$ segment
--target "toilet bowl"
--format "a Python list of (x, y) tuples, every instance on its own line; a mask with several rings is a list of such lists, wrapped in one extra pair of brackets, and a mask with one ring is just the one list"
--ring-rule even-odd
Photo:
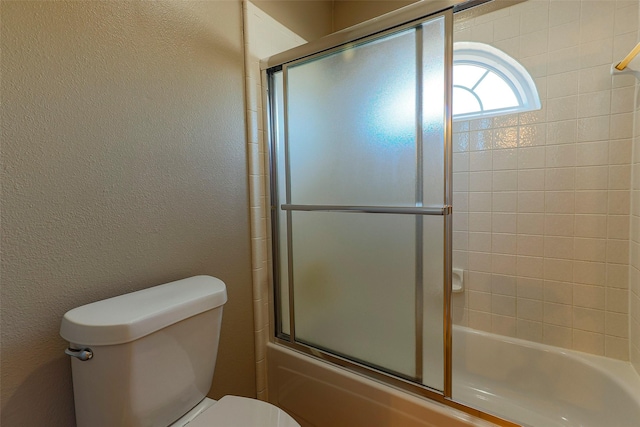
[(202, 403), (206, 408), (197, 410), (190, 416), (192, 411), (174, 423), (169, 427), (182, 427), (188, 424), (189, 427), (243, 427), (254, 426), (277, 427), (301, 427), (293, 418), (277, 407), (268, 403), (248, 398), (228, 395), (217, 401), (207, 398)]
[(73, 382), (77, 427), (182, 427), (186, 425), (192, 427), (299, 427), (295, 420), (279, 408), (265, 402), (238, 396), (225, 396), (217, 402), (206, 397), (211, 387), (218, 348), (223, 306), (227, 301), (226, 287), (221, 280), (208, 276), (197, 276), (88, 304), (68, 311), (63, 318), (59, 334), (70, 343), (65, 353), (71, 356)]

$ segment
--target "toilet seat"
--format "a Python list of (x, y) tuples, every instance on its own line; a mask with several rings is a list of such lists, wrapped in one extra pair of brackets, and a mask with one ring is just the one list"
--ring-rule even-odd
[(280, 409), (273, 405), (259, 400), (235, 396), (224, 396), (224, 397), (200, 413), (188, 423), (188, 427), (300, 427), (300, 425), (290, 416)]

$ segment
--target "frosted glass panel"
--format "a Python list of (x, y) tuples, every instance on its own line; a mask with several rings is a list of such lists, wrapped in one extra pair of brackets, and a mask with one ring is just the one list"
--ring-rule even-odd
[(378, 39), (289, 64), (273, 74), (274, 129), (276, 170), (273, 184), (277, 191), (276, 211), (279, 243), (279, 333), (289, 334), (294, 346), (305, 344), (443, 391), (443, 352), (444, 257), (445, 219), (440, 216), (417, 216), (402, 209), (393, 214), (345, 212), (358, 206), (400, 207), (441, 206), (447, 203), (445, 181), (448, 119), (445, 106), (448, 97), (445, 46), (445, 20), (441, 17)]
[(422, 56), (423, 60), (422, 68), (423, 78), (423, 113), (422, 122), (424, 183), (423, 202), (425, 206), (436, 206), (444, 204), (445, 178), (444, 174), (445, 152), (445, 129), (446, 123), (445, 106), (445, 96), (447, 89), (445, 75), (447, 69), (445, 65), (445, 19), (441, 17), (422, 24), (423, 48)]
[(444, 217), (436, 216), (423, 217), (423, 251), (422, 255), (423, 271), (423, 383), (432, 388), (443, 391), (444, 383), (444, 374), (443, 365), (444, 361), (443, 330), (444, 272), (444, 247), (443, 243), (444, 229)]
[(410, 215), (349, 214), (318, 212), (293, 212), (293, 266), (296, 339), (406, 376), (415, 377), (415, 218)]
[(411, 29), (392, 36), (289, 67), (287, 71), (288, 103), (288, 129), (291, 182), (291, 204), (363, 205), (414, 205), (416, 196), (416, 79), (415, 30)]

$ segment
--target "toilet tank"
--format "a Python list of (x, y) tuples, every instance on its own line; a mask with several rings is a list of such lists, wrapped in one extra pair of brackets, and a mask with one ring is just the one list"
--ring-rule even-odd
[(208, 276), (196, 276), (81, 306), (67, 312), (62, 321), (60, 333), (69, 343), (70, 349), (90, 349), (92, 357), (85, 361), (71, 357), (77, 427), (165, 427), (182, 416), (204, 398), (210, 389), (217, 355), (223, 305), (227, 299), (225, 284), (221, 280)]

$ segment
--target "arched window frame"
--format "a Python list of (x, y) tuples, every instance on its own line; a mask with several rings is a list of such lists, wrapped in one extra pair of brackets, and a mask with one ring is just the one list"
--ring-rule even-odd
[[(540, 98), (534, 80), (525, 68), (513, 58), (504, 52), (487, 44), (474, 42), (455, 42), (454, 47), (453, 66), (467, 64), (486, 69), (496, 74), (503, 79), (512, 90), (518, 102), (518, 106), (488, 110), (482, 110), (453, 115), (453, 120), (465, 120), (469, 119), (491, 117), (508, 114), (537, 110), (541, 108)], [(472, 89), (463, 86), (455, 85), (454, 77), (454, 87), (468, 91), (477, 99), (482, 109), (482, 101)]]

